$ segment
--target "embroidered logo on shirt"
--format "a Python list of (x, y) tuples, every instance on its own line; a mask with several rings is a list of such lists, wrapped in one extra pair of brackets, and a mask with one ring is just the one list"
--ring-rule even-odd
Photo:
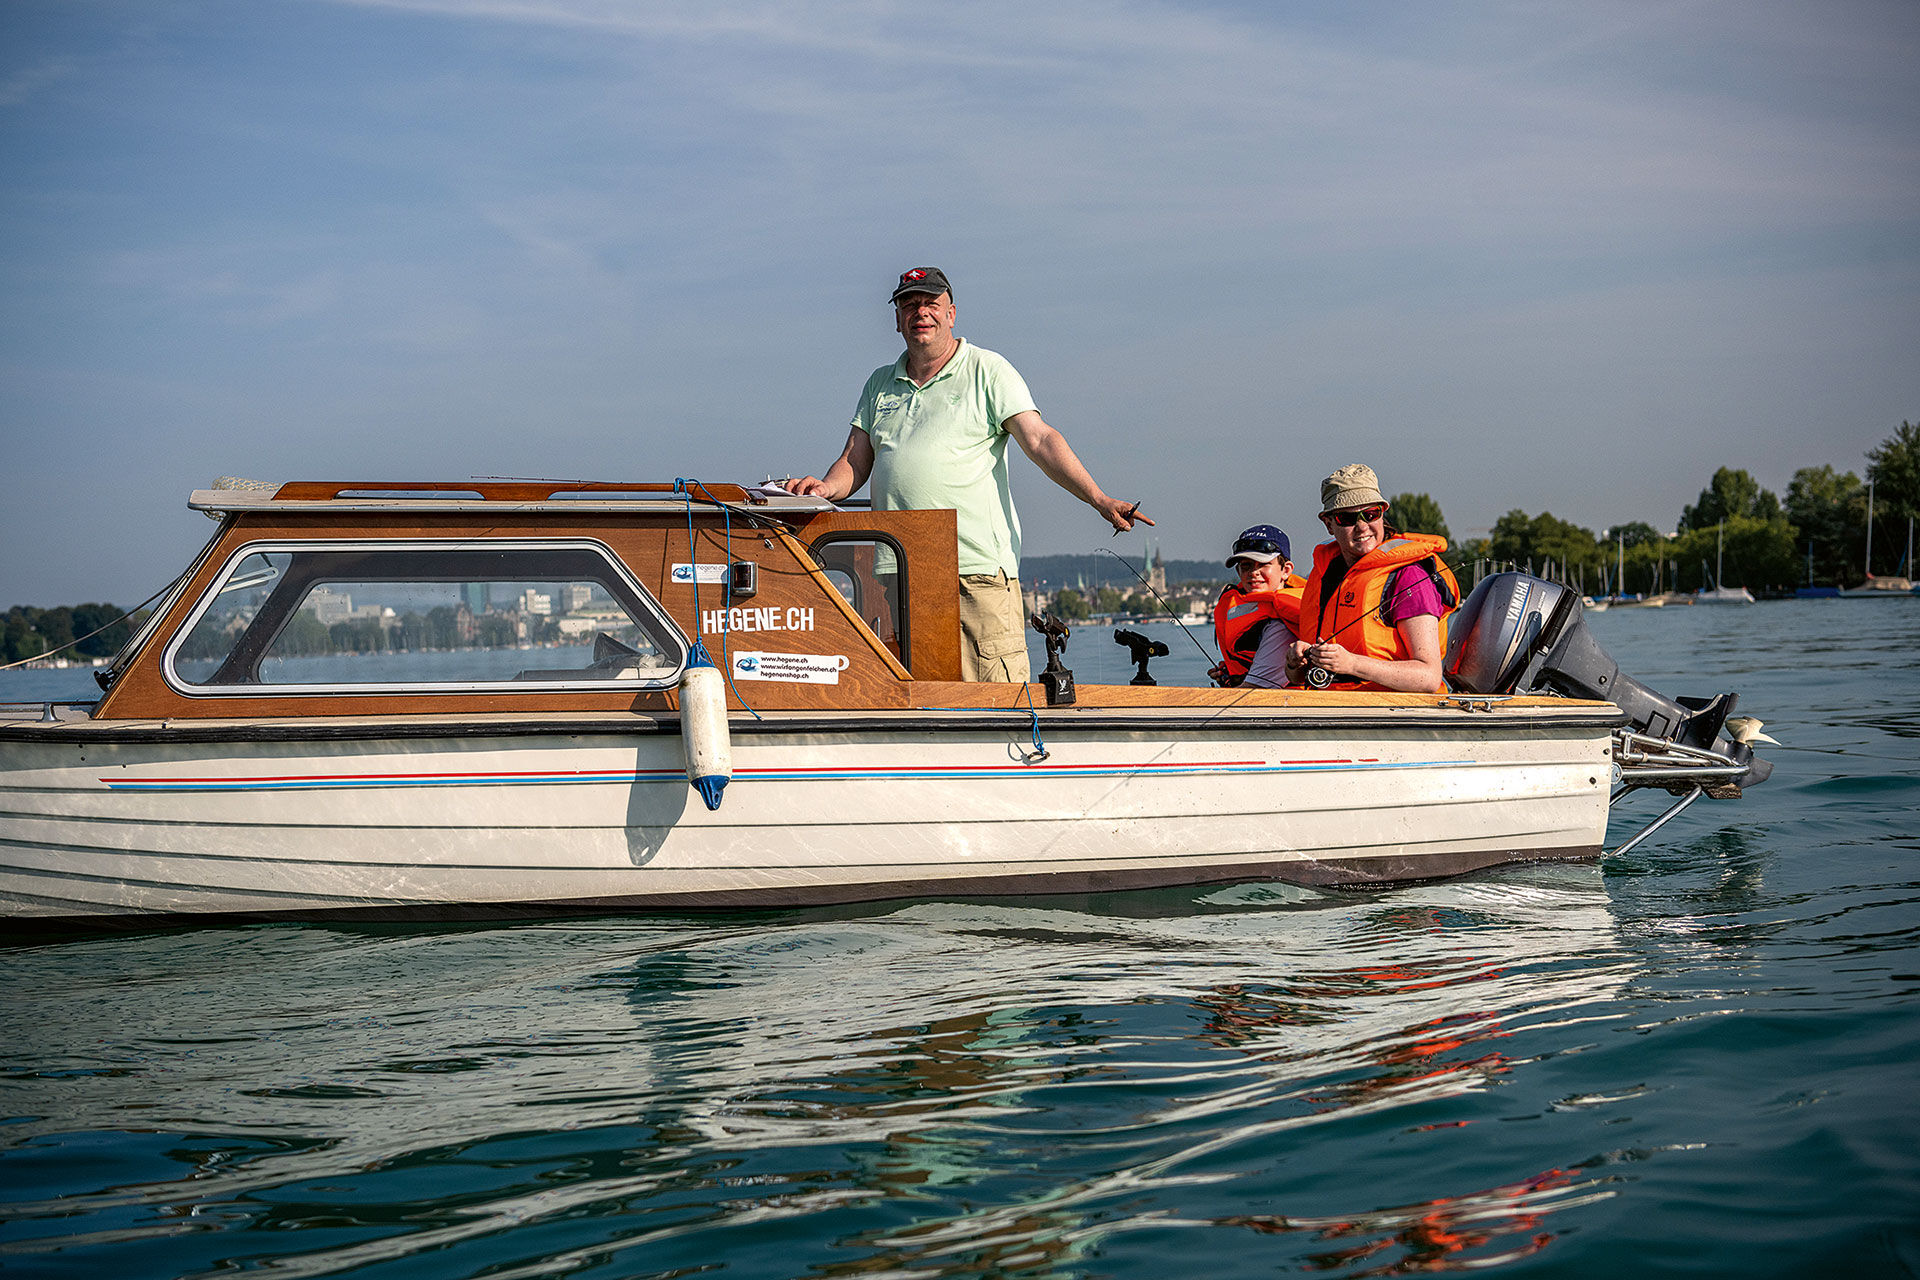
[(903, 393), (882, 393), (875, 399), (876, 415), (885, 416), (895, 412), (905, 407), (910, 402), (910, 397)]

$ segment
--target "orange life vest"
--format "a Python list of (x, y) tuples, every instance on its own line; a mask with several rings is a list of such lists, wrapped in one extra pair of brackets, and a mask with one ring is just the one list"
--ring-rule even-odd
[(1261, 634), (1267, 622), (1277, 618), (1298, 634), (1304, 580), (1296, 574), (1289, 576), (1285, 585), (1270, 591), (1242, 592), (1236, 583), (1222, 589), (1213, 613), (1216, 641), (1222, 655), (1223, 683), (1230, 687), (1237, 686), (1244, 678), (1256, 654)]
[[(1349, 567), (1323, 608), (1323, 580), (1339, 556), (1337, 544), (1328, 542), (1314, 548), (1313, 567), (1303, 592), (1300, 626), (1295, 629), (1304, 641), (1335, 640), (1352, 653), (1396, 662), (1412, 656), (1395, 626), (1381, 618), (1382, 612), (1392, 615), (1391, 605), (1382, 610), (1382, 597), (1396, 569), (1418, 564), (1433, 572), (1446, 612), (1439, 618), (1439, 639), (1443, 652), (1447, 641), (1447, 618), (1461, 599), (1457, 580), (1439, 555), (1448, 547), (1444, 537), (1406, 533), (1393, 536)], [(1340, 681), (1332, 688), (1378, 690), (1384, 687), (1368, 682)]]

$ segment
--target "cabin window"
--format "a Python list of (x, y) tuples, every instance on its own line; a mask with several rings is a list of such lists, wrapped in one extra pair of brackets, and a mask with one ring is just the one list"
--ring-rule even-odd
[(633, 580), (605, 545), (590, 542), (255, 543), (232, 557), (164, 657), (168, 683), (191, 694), (291, 692), (398, 692), (660, 687), (676, 681), (686, 659), (686, 642), (659, 604)]
[(808, 548), (830, 582), (851, 605), (865, 623), (903, 665), (911, 668), (907, 633), (906, 558), (898, 543), (885, 535), (863, 531), (826, 534)]

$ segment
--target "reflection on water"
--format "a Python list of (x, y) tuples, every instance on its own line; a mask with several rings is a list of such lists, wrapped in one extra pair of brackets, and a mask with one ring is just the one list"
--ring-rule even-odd
[[(386, 1259), (455, 1258), (447, 1273), (538, 1274), (617, 1256), (619, 1274), (654, 1274), (781, 1239), (816, 1271), (932, 1274), (946, 1268), (1047, 1271), (1118, 1233), (1226, 1226), (1368, 1241), (1340, 1247), (1415, 1257), (1436, 1248), (1449, 1212), (1483, 1220), (1479, 1208), (1365, 1209), (1337, 1229), (1311, 1213), (1188, 1216), (1183, 1194), (1256, 1175), (1322, 1125), (1388, 1123), (1430, 1133), (1473, 1121), (1444, 1115), (1448, 1100), (1479, 1092), (1606, 1007), (1633, 974), (1593, 869), (1561, 868), (1359, 898), (1239, 890), (1155, 896), (1157, 913), (1098, 913), (1043, 905), (938, 903), (717, 923), (612, 921), (434, 932), (280, 926), (103, 940), (14, 952), (7, 977), (9, 1018), (33, 1018), (35, 1051), (6, 1057), (6, 1251), (171, 1260), (161, 1270), (188, 1273), (271, 1259), (275, 1274), (329, 1275)], [(1458, 1230), (1464, 1249), (1492, 1248), (1500, 1230)]]
[(1337, 1270), (1348, 1276), (1370, 1276), (1453, 1268), (1471, 1259), (1474, 1267), (1488, 1267), (1520, 1259), (1543, 1249), (1555, 1236), (1544, 1228), (1551, 1212), (1590, 1203), (1609, 1195), (1600, 1182), (1552, 1168), (1519, 1181), (1453, 1197), (1368, 1212), (1349, 1219), (1257, 1215), (1219, 1219), (1221, 1225), (1244, 1226), (1263, 1233), (1308, 1233), (1318, 1242), (1339, 1247), (1318, 1249), (1304, 1256), (1314, 1270)]

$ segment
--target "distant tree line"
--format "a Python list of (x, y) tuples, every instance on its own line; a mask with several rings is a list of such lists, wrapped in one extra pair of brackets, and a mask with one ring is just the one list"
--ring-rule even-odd
[(1061, 588), (1054, 596), (1051, 611), (1061, 618), (1071, 621), (1088, 619), (1097, 614), (1108, 615), (1160, 607), (1148, 604), (1143, 593), (1137, 591), (1131, 596), (1110, 586), (1100, 586), (1083, 592), (1072, 587)]
[(126, 642), (147, 613), (130, 616), (117, 606), (101, 602), (51, 608), (13, 606), (4, 614), (4, 628), (0, 632), (0, 663), (16, 662), (66, 651), (85, 659), (112, 657)]
[[(1544, 512), (1534, 516), (1515, 508), (1499, 518), (1487, 538), (1466, 540), (1447, 554), (1457, 572), (1476, 561), (1528, 567), (1581, 583), (1588, 589), (1644, 593), (1654, 589), (1688, 591), (1712, 584), (1713, 565), (1719, 560), (1726, 583), (1781, 594), (1807, 584), (1854, 586), (1864, 581), (1867, 563), (1868, 480), (1872, 481), (1874, 518), (1872, 564), (1875, 573), (1914, 575), (1905, 559), (1908, 519), (1920, 517), (1920, 426), (1903, 421), (1898, 430), (1867, 454), (1866, 480), (1828, 465), (1801, 468), (1791, 477), (1784, 500), (1765, 488), (1746, 470), (1719, 468), (1694, 502), (1683, 507), (1672, 536), (1640, 521), (1611, 526), (1598, 534)], [(1399, 527), (1416, 532), (1447, 533), (1438, 507), (1425, 495), (1401, 495), (1391, 500)], [(1612, 581), (1624, 560), (1624, 584)]]

